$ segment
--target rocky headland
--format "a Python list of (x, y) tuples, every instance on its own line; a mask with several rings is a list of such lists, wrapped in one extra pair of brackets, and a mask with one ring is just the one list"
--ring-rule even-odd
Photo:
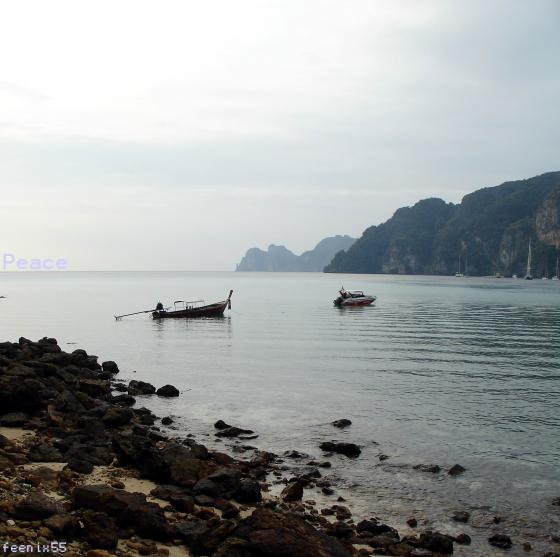
[[(178, 438), (168, 426), (174, 422), (170, 417), (157, 418), (150, 410), (137, 406), (136, 395), (181, 396), (171, 384), (158, 388), (144, 381), (119, 382), (116, 362), (102, 362), (82, 349), (64, 353), (53, 338), (44, 338), (36, 342), (21, 337), (19, 342), (0, 342), (0, 539), (3, 555), (64, 552), (69, 556), (103, 557), (109, 555), (209, 556), (218, 557), (342, 557), (376, 555), (415, 557), (438, 557), (453, 554), (455, 544), (470, 544), (470, 538), (465, 533), (454, 537), (430, 530), (404, 536), (374, 516), (357, 521), (324, 472), (331, 465), (328, 460), (313, 460), (295, 451), (281, 456), (246, 446), (246, 459), (207, 448), (190, 437)], [(249, 441), (256, 433), (218, 420), (212, 433), (218, 438)], [(355, 444), (332, 441), (321, 446), (326, 459), (334, 452), (355, 459), (361, 452)], [(497, 534), (488, 543), (505, 549), (513, 543), (506, 534)], [(333, 503), (320, 508), (312, 493), (330, 497)], [(349, 426), (349, 420), (333, 421), (333, 438), (337, 429)], [(468, 521), (468, 514), (457, 513), (456, 522)], [(459, 466), (448, 471), (453, 475), (465, 471)], [(414, 530), (417, 522), (410, 517), (408, 524)], [(274, 496), (273, 485), (282, 487)]]

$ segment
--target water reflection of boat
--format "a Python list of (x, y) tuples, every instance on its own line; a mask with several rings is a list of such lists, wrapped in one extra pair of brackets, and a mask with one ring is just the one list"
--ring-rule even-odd
[(528, 253), (527, 268), (525, 279), (528, 280), (533, 280), (532, 272), (531, 267), (532, 250), (531, 249), (531, 238), (529, 241)]
[(333, 302), (335, 306), (340, 307), (352, 307), (369, 306), (376, 300), (376, 296), (367, 295), (362, 291), (347, 291), (342, 287), (339, 292), (340, 296), (336, 298)]

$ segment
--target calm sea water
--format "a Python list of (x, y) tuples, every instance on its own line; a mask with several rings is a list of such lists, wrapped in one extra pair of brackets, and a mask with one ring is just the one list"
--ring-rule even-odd
[[(250, 444), (277, 452), (293, 448), (320, 458), (319, 443), (324, 440), (348, 440), (364, 446), (360, 459), (333, 458), (332, 473), (357, 515), (374, 514), (400, 527), (408, 516), (417, 516), (421, 525), (473, 535), (474, 546), (463, 554), (491, 555), (484, 540), (491, 531), (506, 531), (518, 542), (529, 541), (538, 547), (555, 548), (546, 541), (551, 533), (560, 533), (560, 512), (550, 505), (552, 497), (560, 496), (560, 283), (503, 279), (297, 274), (195, 273), (37, 273), (0, 275), (1, 330), (1, 340), (55, 336), (67, 351), (79, 347), (120, 364), (120, 378), (148, 380), (157, 386), (171, 382), (183, 392), (179, 399), (166, 400), (148, 397), (140, 402), (162, 415), (174, 415), (178, 431), (207, 437), (206, 443), (214, 443), (211, 424), (219, 418), (260, 433)], [(153, 307), (160, 299), (166, 306), (175, 299), (205, 299), (209, 302), (224, 299), (231, 287), (233, 308), (224, 319), (152, 321), (147, 315), (115, 321), (112, 315)], [(374, 308), (335, 310), (331, 304), (341, 284), (379, 296)], [(469, 470), (462, 477), (426, 474), (410, 468), (419, 463), (437, 463), (444, 469), (458, 462)], [(471, 525), (457, 525), (448, 518), (456, 510), (472, 511)], [(354, 421), (349, 430), (337, 431), (328, 423), (343, 416)], [(495, 514), (503, 517), (501, 525), (490, 524)], [(380, 463), (381, 452), (391, 457)], [(510, 554), (521, 552), (518, 545)]]

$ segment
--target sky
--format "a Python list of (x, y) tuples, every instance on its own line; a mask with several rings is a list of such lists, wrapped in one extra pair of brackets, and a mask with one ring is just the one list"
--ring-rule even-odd
[(327, 0), (118, 0), (22, 0), (0, 3), (0, 252), (27, 258), (65, 257), (70, 270), (232, 270), (248, 248), (282, 244), (299, 254), (334, 233), (358, 237), (366, 227), (386, 221), (396, 209), (430, 196), (456, 202), (473, 190), (560, 169), (560, 42), (558, 1), (355, 0), (346, 3)]

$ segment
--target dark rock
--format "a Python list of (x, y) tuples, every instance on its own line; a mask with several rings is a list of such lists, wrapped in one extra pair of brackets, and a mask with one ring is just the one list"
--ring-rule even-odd
[(302, 483), (298, 481), (295, 481), (290, 483), (285, 487), (281, 493), (281, 497), (284, 501), (289, 502), (298, 501), (302, 499), (304, 491), (304, 487)]
[(512, 545), (512, 541), (510, 537), (504, 534), (498, 533), (493, 535), (488, 538), (488, 542), (492, 545), (499, 548), (504, 549), (509, 549)]
[(557, 497), (553, 499), (551, 503), (554, 506), (560, 506), (560, 497)]
[(104, 549), (110, 549), (115, 548), (118, 542), (119, 534), (114, 518), (109, 516), (107, 513), (87, 510), (82, 513), (81, 519), (84, 525), (83, 531), (83, 535), (86, 541), (94, 547)]
[(328, 535), (341, 539), (348, 539), (354, 536), (354, 530), (351, 525), (339, 520), (335, 521), (337, 522), (332, 523), (327, 526), (327, 530)]
[(248, 541), (246, 548), (249, 555), (263, 557), (351, 557), (351, 551), (335, 539), (318, 531), (301, 518), (294, 514), (279, 514), (269, 509), (257, 508), (250, 517), (244, 519), (233, 533), (233, 537)]
[(334, 427), (341, 428), (345, 428), (351, 425), (352, 424), (351, 420), (347, 419), (340, 419), (333, 421), (332, 424)]
[(61, 452), (57, 449), (51, 445), (44, 443), (39, 443), (32, 446), (29, 451), (28, 454), (29, 459), (34, 462), (65, 462)]
[(222, 519), (236, 518), (239, 514), (239, 509), (232, 503), (228, 500), (219, 498), (214, 501), (214, 506), (222, 512)]
[(74, 459), (69, 460), (67, 467), (71, 470), (83, 474), (89, 474), (93, 472), (94, 466), (92, 463), (85, 460)]
[(168, 384), (169, 385), (164, 385), (164, 386), (157, 389), (156, 394), (161, 397), (178, 397), (180, 393), (178, 389), (177, 388), (173, 386)]
[(416, 528), (418, 524), (417, 519), (413, 517), (407, 519), (407, 525), (412, 528)]
[(131, 422), (131, 421), (134, 416), (134, 413), (129, 407), (111, 406), (104, 415), (102, 419), (103, 422), (106, 426), (111, 428), (124, 426)]
[(216, 423), (215, 421), (214, 427), (219, 430), (231, 428), (232, 426), (220, 419)]
[(377, 455), (380, 462), (384, 461), (390, 458), (388, 455), (384, 454)]
[(102, 363), (102, 369), (105, 371), (112, 373), (118, 373), (119, 369), (117, 365), (114, 361), (106, 361)]
[(132, 406), (136, 403), (136, 399), (132, 396), (127, 394), (123, 394), (121, 395), (113, 396), (111, 399), (112, 404), (120, 405), (121, 406), (128, 406), (128, 407)]
[(452, 518), (454, 521), (459, 522), (465, 523), (469, 521), (470, 515), (471, 514), (466, 511), (457, 511), (453, 513)]
[(256, 503), (262, 500), (262, 496), (260, 486), (256, 481), (249, 478), (241, 478), (239, 485), (233, 494), (234, 500), (240, 503), (247, 504)]
[(454, 540), (457, 544), (464, 545), (470, 545), (471, 541), (471, 540), (470, 536), (464, 533), (462, 533), (455, 536)]
[(32, 493), (16, 503), (14, 507), (14, 516), (19, 519), (24, 520), (35, 520), (47, 518), (53, 515), (60, 513), (62, 509), (61, 505), (54, 499), (38, 493)]
[(77, 535), (81, 529), (77, 518), (71, 514), (63, 512), (61, 513), (55, 514), (45, 520), (44, 521), (44, 525), (52, 531), (55, 535), (73, 537)]
[(14, 412), (5, 414), (0, 417), (0, 425), (7, 427), (19, 427), (25, 424), (28, 418), (26, 414), (22, 412)]
[(233, 426), (225, 429), (220, 430), (214, 435), (221, 437), (225, 437), (230, 438), (237, 437), (241, 435), (253, 434), (254, 432), (251, 430), (244, 429)]
[(448, 474), (452, 476), (456, 476), (461, 474), (465, 472), (466, 470), (464, 467), (459, 464), (455, 464), (455, 465), (451, 467), (448, 471)]
[(131, 380), (128, 386), (128, 393), (133, 396), (144, 395), (150, 395), (156, 393), (156, 388), (152, 384), (143, 381)]
[(109, 465), (113, 460), (115, 455), (109, 446), (99, 445), (95, 445), (85, 442), (82, 443), (78, 441), (69, 447), (64, 456), (64, 457), (68, 462), (75, 459), (89, 462), (94, 465)]
[(72, 492), (72, 502), (74, 507), (90, 509), (96, 511), (102, 511), (113, 517), (120, 528), (132, 528), (138, 535), (157, 540), (165, 541), (172, 537), (172, 530), (166, 519), (162, 509), (155, 503), (147, 502), (145, 495), (138, 493), (131, 493), (111, 488), (105, 485), (76, 486)]
[(82, 379), (84, 380), (79, 380), (76, 386), (77, 390), (78, 390), (90, 396), (95, 398), (102, 397), (110, 393), (110, 384), (107, 382), (102, 380)]
[(169, 425), (173, 423), (174, 423), (174, 421), (171, 417), (167, 416), (161, 419), (161, 423), (164, 425)]
[(136, 419), (140, 424), (149, 426), (154, 425), (156, 418), (155, 414), (148, 409), (143, 407), (144, 408), (135, 409), (134, 412)]
[(320, 444), (320, 447), (323, 451), (332, 452), (344, 455), (351, 458), (359, 456), (361, 453), (361, 449), (357, 445), (352, 443), (338, 442), (324, 442)]
[(431, 551), (443, 554), (453, 554), (453, 539), (449, 536), (437, 532), (427, 531), (420, 534), (419, 543), (420, 547), (431, 550)]
[(432, 473), (439, 473), (441, 470), (440, 466), (433, 464), (421, 464), (413, 466), (413, 469), (418, 470), (425, 472)]
[(374, 536), (378, 536), (382, 534), (389, 535), (394, 538), (398, 539), (398, 532), (393, 528), (383, 523), (376, 519), (367, 519), (359, 522), (356, 527), (356, 531), (359, 533), (367, 532), (369, 534)]
[(45, 407), (46, 404), (43, 398), (44, 385), (35, 379), (25, 378), (15, 382), (11, 376), (4, 376), (0, 378), (0, 407), (6, 413), (17, 412), (21, 411), (26, 412), (33, 412)]

